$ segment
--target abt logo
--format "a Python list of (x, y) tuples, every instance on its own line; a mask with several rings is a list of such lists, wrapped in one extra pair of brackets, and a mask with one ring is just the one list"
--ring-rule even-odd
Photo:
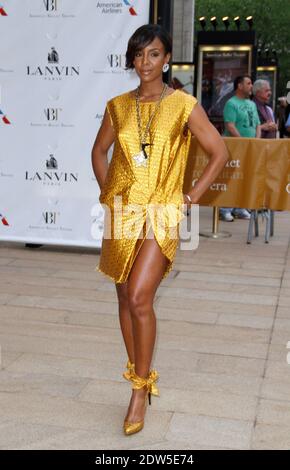
[(60, 214), (59, 212), (52, 212), (46, 211), (45, 213), (44, 211), (42, 215), (45, 223), (45, 224), (50, 225), (55, 225)]
[(48, 121), (57, 121), (59, 120), (60, 114), (62, 110), (62, 108), (46, 108), (45, 110), (44, 108), (44, 113), (47, 120)]
[(58, 0), (43, 0), (44, 5), (47, 11), (57, 11), (58, 7)]
[(111, 54), (107, 56), (108, 61), (111, 68), (124, 68), (125, 66), (125, 55), (119, 54)]

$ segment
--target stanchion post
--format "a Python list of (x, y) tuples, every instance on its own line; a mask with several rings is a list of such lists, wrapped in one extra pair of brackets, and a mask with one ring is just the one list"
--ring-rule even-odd
[(223, 231), (221, 232), (218, 231), (219, 225), (219, 207), (215, 206), (213, 208), (212, 231), (213, 232), (206, 231), (200, 232), (200, 236), (204, 236), (203, 237), (216, 239), (221, 238), (231, 237), (231, 233)]
[(213, 235), (217, 235), (218, 234), (219, 218), (219, 208), (215, 206), (214, 208), (213, 206), (213, 229), (212, 231)]

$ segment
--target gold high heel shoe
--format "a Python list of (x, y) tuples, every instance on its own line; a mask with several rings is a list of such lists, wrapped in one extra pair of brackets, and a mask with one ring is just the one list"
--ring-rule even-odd
[[(151, 395), (159, 396), (159, 391), (157, 387), (156, 382), (158, 378), (158, 374), (156, 370), (151, 370), (147, 379), (142, 378), (133, 373), (130, 380), (132, 383), (132, 389), (137, 390), (144, 388), (146, 388), (146, 395), (145, 400), (148, 396), (149, 405), (151, 405)], [(129, 435), (134, 434), (142, 430), (144, 426), (144, 418), (142, 421), (134, 422), (124, 421), (124, 425), (123, 427), (125, 435)]]
[(130, 381), (133, 376), (135, 373), (135, 364), (130, 362), (130, 360), (129, 359), (126, 366), (128, 370), (123, 373), (123, 377), (127, 380)]

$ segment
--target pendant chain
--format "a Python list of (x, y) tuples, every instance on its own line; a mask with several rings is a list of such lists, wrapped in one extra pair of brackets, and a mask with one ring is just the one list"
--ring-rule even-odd
[(141, 123), (140, 106), (140, 87), (137, 88), (136, 95), (136, 107), (137, 117), (138, 129), (140, 145), (140, 149), (143, 150), (146, 143), (147, 136), (152, 122), (154, 117), (156, 114), (160, 106), (162, 100), (167, 90), (168, 86), (169, 85), (165, 84), (164, 85), (162, 92), (153, 112), (148, 121), (144, 132), (143, 139), (142, 136), (142, 127)]

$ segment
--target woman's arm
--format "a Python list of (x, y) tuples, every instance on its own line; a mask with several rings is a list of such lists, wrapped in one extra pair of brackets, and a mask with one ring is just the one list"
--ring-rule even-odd
[[(188, 194), (193, 204), (198, 203), (199, 199), (207, 190), (217, 177), (225, 165), (228, 159), (228, 152), (223, 140), (218, 132), (210, 122), (205, 112), (201, 106), (198, 103), (193, 109), (189, 117), (188, 126), (208, 155), (209, 155), (210, 159), (202, 175)], [(184, 202), (188, 204), (189, 200), (185, 198)]]
[(109, 149), (113, 143), (115, 139), (114, 130), (110, 120), (110, 117), (106, 109), (103, 121), (96, 138), (92, 150), (92, 165), (94, 173), (101, 190), (104, 184), (106, 177), (108, 169), (108, 161), (107, 154)]

